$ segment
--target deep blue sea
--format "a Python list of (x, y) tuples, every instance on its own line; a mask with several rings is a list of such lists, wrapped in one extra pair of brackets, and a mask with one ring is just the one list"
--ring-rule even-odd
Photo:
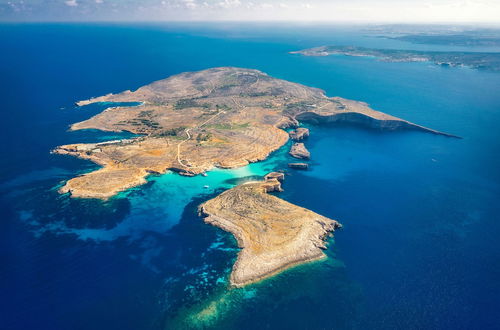
[[(464, 329), (500, 329), (500, 85), (500, 74), (463, 68), (446, 68), (427, 63), (387, 63), (368, 58), (338, 56), (302, 57), (287, 52), (325, 44), (414, 49), (464, 49), (413, 44), (368, 36), (361, 27), (217, 23), (213, 24), (0, 24), (0, 155), (0, 329), (107, 329)], [(94, 163), (49, 153), (55, 146), (75, 142), (94, 142), (128, 136), (94, 131), (67, 132), (68, 126), (104, 110), (105, 104), (74, 108), (74, 101), (135, 88), (180, 72), (204, 69), (217, 66), (235, 66), (259, 69), (273, 76), (323, 89), (329, 95), (365, 101), (376, 109), (434, 129), (462, 136), (462, 140), (418, 132), (382, 132), (352, 127), (309, 126), (312, 135), (306, 143), (312, 154), (311, 171), (289, 172), (280, 197), (341, 222), (344, 226), (329, 243), (328, 260), (301, 266), (244, 289), (228, 289), (227, 279), (238, 250), (231, 235), (204, 223), (196, 214), (196, 206), (225, 189), (273, 170), (285, 169), (288, 158), (285, 147), (265, 161), (234, 170), (215, 170), (206, 177), (187, 178), (171, 174), (150, 177), (146, 185), (129, 190), (107, 201), (73, 199), (56, 191), (65, 180), (97, 168)]]

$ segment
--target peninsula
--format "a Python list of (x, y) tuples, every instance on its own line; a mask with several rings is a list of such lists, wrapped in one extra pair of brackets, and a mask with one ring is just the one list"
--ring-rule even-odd
[(195, 72), (182, 73), (163, 80), (157, 81), (133, 91), (111, 94), (78, 102), (79, 106), (100, 102), (137, 102), (138, 106), (113, 106), (89, 119), (72, 125), (70, 130), (93, 129), (108, 131), (127, 131), (141, 136), (135, 138), (101, 143), (73, 144), (60, 146), (52, 151), (57, 154), (69, 155), (89, 160), (103, 167), (97, 170), (71, 179), (60, 189), (60, 193), (69, 193), (74, 197), (106, 199), (126, 189), (143, 184), (149, 174), (173, 171), (186, 176), (201, 174), (215, 167), (224, 168), (234, 168), (265, 159), (272, 152), (284, 145), (290, 137), (285, 129), (298, 127), (299, 122), (320, 123), (348, 123), (383, 130), (407, 129), (447, 135), (371, 109), (366, 103), (335, 97), (326, 97), (322, 90), (271, 77), (257, 70), (229, 67), (222, 67)]
[(382, 61), (393, 62), (431, 62), (437, 65), (454, 67), (463, 66), (469, 67), (475, 69), (481, 69), (500, 72), (500, 53), (490, 52), (466, 52), (444, 51), (424, 51), (410, 50), (388, 49), (380, 49), (351, 46), (322, 46), (291, 52), (291, 54), (300, 54), (306, 56), (324, 56), (335, 55), (358, 56), (368, 56), (377, 58)]
[(241, 248), (230, 276), (231, 285), (239, 287), (261, 280), (296, 265), (325, 258), (326, 256), (322, 250), (326, 248), (325, 239), (329, 233), (340, 227), (340, 223), (285, 201), (268, 193), (274, 191), (281, 191), (280, 179), (284, 178), (278, 175), (267, 175), (265, 181), (261, 181), (246, 183), (226, 191), (214, 198), (202, 204), (199, 208), (201, 216), (205, 216), (205, 222), (218, 227), (233, 234)]

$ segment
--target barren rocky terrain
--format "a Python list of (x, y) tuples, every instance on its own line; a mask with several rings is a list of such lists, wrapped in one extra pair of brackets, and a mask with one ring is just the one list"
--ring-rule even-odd
[(341, 225), (335, 221), (308, 210), (285, 201), (267, 193), (274, 191), (281, 191), (280, 174), (272, 174), (264, 181), (246, 183), (224, 192), (218, 196), (206, 202), (200, 206), (200, 212), (205, 218), (205, 222), (211, 224), (231, 233), (235, 236), (241, 249), (230, 276), (230, 281), (233, 286), (243, 286), (266, 278), (295, 265), (327, 257), (322, 250), (326, 248), (325, 239), (329, 233)]

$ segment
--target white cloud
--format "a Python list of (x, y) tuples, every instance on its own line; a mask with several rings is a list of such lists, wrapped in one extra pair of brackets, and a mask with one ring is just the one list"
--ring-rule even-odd
[(196, 0), (182, 0), (183, 3), (186, 8), (190, 9), (194, 9), (198, 7), (198, 4), (194, 1)]
[(227, 8), (225, 9), (238, 7), (241, 5), (241, 1), (239, 0), (223, 0), (225, 1), (220, 1), (217, 5), (222, 8)]
[(77, 0), (69, 0), (65, 1), (65, 4), (68, 6), (74, 7), (78, 6), (78, 4)]

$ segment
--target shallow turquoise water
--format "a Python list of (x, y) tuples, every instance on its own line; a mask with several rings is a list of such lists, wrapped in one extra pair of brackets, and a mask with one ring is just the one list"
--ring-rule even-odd
[[(495, 329), (500, 324), (496, 312), (500, 304), (500, 250), (497, 240), (500, 229), (500, 130), (500, 74), (457, 68), (443, 68), (427, 63), (383, 63), (372, 59), (337, 56), (315, 58), (290, 55), (289, 51), (325, 44), (351, 44), (370, 47), (399, 47), (423, 49), (428, 46), (367, 37), (364, 32), (350, 28), (321, 26), (177, 25), (33, 25), (0, 25), (0, 37), (7, 52), (0, 52), (0, 88), (3, 94), (0, 172), (1, 227), (0, 232), (0, 322), (8, 329), (164, 329), (192, 327), (224, 328), (331, 329)], [(327, 261), (300, 267), (245, 289), (227, 290), (227, 278), (238, 249), (231, 236), (202, 222), (195, 211), (201, 202), (238, 183), (285, 167), (289, 160), (284, 147), (266, 161), (235, 170), (214, 170), (205, 177), (187, 178), (172, 174), (150, 177), (148, 183), (107, 201), (71, 199), (56, 192), (64, 180), (97, 167), (84, 161), (48, 154), (53, 147), (65, 143), (111, 140), (128, 136), (93, 131), (67, 132), (68, 125), (102, 111), (103, 105), (73, 109), (76, 100), (137, 87), (179, 72), (229, 65), (260, 69), (273, 76), (324, 89), (325, 93), (369, 102), (373, 108), (426, 126), (464, 137), (460, 140), (416, 132), (379, 132), (350, 127), (309, 126), (312, 135), (306, 143), (312, 154), (310, 172), (289, 171), (281, 197), (339, 221), (345, 226), (330, 243)]]

